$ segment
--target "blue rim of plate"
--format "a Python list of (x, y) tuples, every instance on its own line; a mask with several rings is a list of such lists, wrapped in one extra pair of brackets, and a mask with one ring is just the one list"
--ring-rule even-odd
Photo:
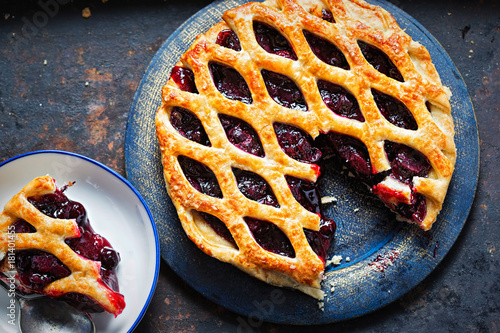
[[(204, 254), (191, 243), (182, 230), (174, 208), (165, 189), (161, 165), (161, 159), (156, 137), (154, 119), (156, 111), (161, 102), (161, 88), (169, 77), (171, 69), (198, 34), (203, 32), (219, 21), (221, 13), (248, 1), (221, 0), (212, 3), (195, 14), (181, 25), (164, 43), (153, 58), (137, 90), (130, 108), (125, 144), (125, 157), (127, 177), (143, 196), (151, 209), (159, 230), (162, 257), (181, 278), (197, 291), (214, 302), (241, 315), (238, 320), (242, 328), (256, 328), (264, 321), (291, 324), (319, 324), (330, 323), (354, 318), (382, 308), (404, 295), (426, 278), (440, 263), (456, 241), (465, 223), (474, 199), (479, 173), (479, 139), (474, 110), (462, 77), (446, 52), (435, 38), (417, 21), (397, 7), (385, 1), (368, 1), (389, 11), (412, 38), (425, 46), (429, 52), (444, 84), (452, 90), (453, 96), (451, 101), (456, 133), (457, 159), (455, 170), (442, 211), (431, 232), (424, 233), (413, 226), (388, 221), (378, 207), (367, 207), (368, 215), (380, 219), (374, 225), (374, 229), (367, 229), (368, 235), (375, 230), (381, 230), (382, 234), (368, 245), (349, 262), (343, 261), (340, 266), (328, 267), (325, 272), (326, 278), (323, 289), (327, 292), (323, 309), (319, 308), (317, 301), (298, 292), (270, 286)], [(367, 202), (376, 206), (366, 197), (357, 198), (350, 195), (351, 188), (342, 188), (349, 200), (326, 211), (325, 215), (334, 218), (339, 225), (332, 253), (346, 256), (356, 246), (342, 243), (343, 229), (348, 230), (346, 239), (352, 240), (349, 219), (361, 221), (360, 214), (355, 214), (357, 204)], [(331, 185), (327, 174), (327, 195), (336, 194), (333, 188), (338, 185), (354, 187), (353, 191), (359, 195), (357, 186), (342, 178), (333, 179)], [(373, 269), (381, 256), (393, 254), (395, 249), (399, 258), (389, 262), (383, 272)], [(333, 283), (334, 292), (329, 292), (329, 283)]]
[(116, 172), (107, 166), (88, 157), (76, 153), (58, 150), (39, 150), (25, 153), (11, 158), (1, 163), (0, 164), (0, 168), (5, 165), (18, 159), (31, 155), (50, 153), (60, 154), (73, 156), (89, 162), (105, 170), (114, 176), (127, 186), (136, 196), (140, 201), (148, 215), (156, 241), (155, 248), (156, 257), (154, 277), (150, 292), (146, 301), (138, 317), (128, 331), (129, 333), (133, 332), (144, 316), (156, 289), (159, 272), (160, 262), (160, 251), (158, 234), (153, 217), (146, 203), (138, 191), (133, 187), (131, 183)]

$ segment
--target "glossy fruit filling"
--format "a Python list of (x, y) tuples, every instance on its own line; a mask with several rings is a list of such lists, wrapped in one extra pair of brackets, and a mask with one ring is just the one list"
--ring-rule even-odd
[(392, 124), (399, 127), (406, 129), (413, 130), (417, 130), (418, 126), (412, 114), (405, 104), (391, 96), (383, 93), (374, 89), (371, 90), (374, 99), (376, 104), (382, 115)]
[[(283, 123), (273, 123), (277, 140), (284, 153), (294, 159), (304, 163), (317, 164), (330, 160), (341, 169), (345, 168), (366, 184), (377, 194), (377, 186), (385, 177), (391, 177), (411, 188), (411, 199), (409, 203), (399, 202), (390, 208), (402, 216), (417, 223), (422, 221), (426, 214), (426, 197), (413, 192), (413, 176), (427, 177), (432, 167), (424, 155), (405, 145), (387, 141), (384, 146), (392, 170), (380, 173), (374, 173), (367, 148), (362, 141), (350, 136), (332, 132), (320, 134), (315, 141), (302, 129)], [(322, 215), (318, 184), (286, 175), (286, 180), (295, 199), (306, 209), (320, 216), (320, 230), (316, 231), (304, 229), (307, 239), (315, 253), (324, 260), (328, 257), (328, 249), (336, 228), (335, 222)], [(293, 80), (282, 74), (263, 69), (261, 74), (269, 94), (275, 102), (287, 108), (302, 111), (308, 111), (307, 103), (300, 89)], [(335, 114), (361, 122), (366, 121), (355, 97), (347, 89), (328, 81), (319, 80), (317, 84), (322, 100)], [(266, 250), (289, 257), (296, 256), (293, 247), (284, 233), (272, 222), (246, 217), (245, 221), (257, 242)], [(264, 153), (259, 136), (251, 126), (236, 117), (220, 114), (219, 118), (229, 141), (238, 148), (250, 154), (263, 157)], [(237, 71), (224, 65), (213, 62), (209, 64), (215, 86), (227, 98), (252, 104), (250, 91), (245, 81)], [(277, 199), (268, 183), (260, 176), (251, 172), (232, 168), (239, 190), (249, 199), (275, 207), (280, 207)], [(379, 110), (388, 121), (396, 126), (415, 131), (418, 127), (413, 116), (406, 106), (394, 97), (372, 89), (373, 96)], [(179, 162), (188, 180), (198, 191), (219, 198), (223, 197), (217, 181), (211, 170), (202, 164), (180, 155)], [(257, 42), (267, 52), (297, 61), (297, 56), (288, 40), (276, 29), (262, 22), (254, 21), (253, 26)], [(304, 29), (304, 35), (313, 53), (324, 63), (348, 70), (349, 65), (345, 57), (336, 46)], [(403, 82), (403, 77), (389, 57), (372, 45), (359, 40), (358, 44), (366, 60), (377, 70), (391, 78)], [(203, 128), (198, 120), (177, 110), (173, 122), (179, 132), (192, 140), (206, 145)], [(241, 50), (240, 40), (232, 30), (222, 30), (215, 43), (237, 51)], [(200, 213), (217, 234), (235, 244), (230, 232), (221, 220), (209, 214)], [(184, 90), (194, 92), (196, 88), (189, 73), (176, 70), (171, 74), (180, 76), (174, 81)], [(323, 9), (322, 18), (331, 23), (335, 23), (332, 13)], [(388, 195), (397, 195), (393, 192)]]
[(253, 101), (249, 87), (240, 73), (233, 68), (214, 62), (209, 62), (209, 68), (215, 85), (222, 95), (229, 99), (243, 102), (250, 105)]
[(365, 119), (361, 111), (358, 103), (355, 97), (349, 92), (344, 88), (339, 85), (323, 80), (319, 80), (317, 83), (318, 88), (323, 101), (332, 111), (338, 115), (364, 122)]
[(248, 153), (261, 157), (265, 156), (263, 148), (259, 137), (256, 132), (249, 124), (238, 118), (223, 114), (219, 114), (219, 118), (229, 141), (234, 145), (240, 149)]
[(323, 9), (322, 12), (322, 19), (331, 23), (335, 23), (335, 20), (331, 11), (327, 10), (328, 9)]
[(304, 97), (301, 91), (293, 80), (282, 74), (266, 70), (262, 70), (261, 73), (265, 83), (268, 93), (275, 102), (285, 107), (301, 111), (307, 111), (308, 107)]
[(211, 146), (210, 142), (201, 122), (196, 116), (196, 115), (189, 110), (179, 107), (174, 107), (171, 112), (170, 119), (171, 124), (182, 136), (190, 140), (206, 146)]
[(316, 147), (314, 145), (314, 141), (307, 133), (297, 127), (281, 123), (274, 123), (273, 125), (278, 142), (283, 152), (292, 158), (305, 163), (317, 163), (320, 159), (322, 155), (321, 151)]
[(343, 69), (348, 70), (350, 67), (344, 55), (335, 45), (324, 39), (304, 29), (303, 33), (312, 51), (319, 59), (327, 64), (338, 67)]
[(233, 173), (235, 176), (238, 188), (244, 196), (261, 204), (269, 205), (274, 207), (279, 208), (280, 206), (277, 199), (274, 194), (271, 188), (264, 178), (252, 172), (235, 168), (233, 168)]
[(239, 39), (235, 33), (231, 30), (227, 29), (222, 31), (218, 34), (216, 41), (216, 44), (220, 45), (227, 48), (237, 51), (241, 51), (241, 45)]
[(214, 197), (219, 198), (223, 197), (219, 184), (215, 175), (208, 167), (201, 163), (188, 157), (184, 156), (178, 156), (178, 161), (185, 176), (189, 183), (198, 191), (204, 194)]
[[(85, 210), (82, 204), (68, 199), (64, 194), (64, 189), (43, 196), (27, 198), (29, 202), (46, 215), (53, 218), (68, 219), (76, 219), (81, 236), (65, 240), (66, 244), (78, 254), (88, 259), (101, 263), (101, 276), (103, 282), (115, 291), (119, 291), (118, 283), (115, 270), (120, 260), (120, 256), (105, 238), (95, 232), (90, 224)], [(53, 255), (39, 250), (18, 250), (16, 254), (16, 266), (18, 273), (18, 277), (23, 286), (29, 290), (38, 293), (43, 293), (43, 289), (52, 282), (70, 275), (71, 271)], [(85, 295), (74, 293), (69, 293), (59, 297), (82, 311), (89, 312), (102, 312), (103, 308)], [(24, 220), (19, 220), (14, 224), (16, 233), (30, 233), (37, 232), (35, 228)]]
[(287, 39), (278, 31), (272, 27), (267, 24), (257, 21), (253, 21), (253, 27), (257, 43), (267, 52), (293, 60), (297, 60), (297, 57), (292, 47)]
[(358, 44), (363, 55), (368, 62), (378, 71), (384, 74), (389, 77), (401, 82), (405, 82), (401, 74), (398, 69), (387, 55), (379, 49), (374, 46), (362, 41), (358, 41)]
[(189, 69), (182, 67), (178, 66), (174, 66), (171, 73), (171, 77), (181, 90), (193, 93), (198, 93), (195, 83), (194, 78), (194, 73)]

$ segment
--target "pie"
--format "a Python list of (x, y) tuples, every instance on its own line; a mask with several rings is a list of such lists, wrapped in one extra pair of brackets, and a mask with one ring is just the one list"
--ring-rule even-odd
[(319, 299), (323, 297), (320, 284), (329, 246), (335, 231), (335, 222), (323, 215), (318, 187), (321, 166), (330, 163), (358, 178), (401, 219), (417, 225), (424, 230), (430, 229), (442, 206), (455, 165), (454, 129), (449, 100), (451, 93), (441, 82), (427, 50), (401, 30), (392, 16), (384, 10), (360, 0), (323, 2), (318, 0), (269, 0), (263, 3), (252, 2), (224, 12), (220, 23), (198, 37), (176, 65), (162, 91), (162, 104), (156, 114), (156, 127), (167, 190), (175, 206), (186, 234), (205, 253), (239, 268), (247, 273), (273, 285), (295, 288)]
[(85, 208), (82, 204), (68, 199), (64, 192), (68, 186), (58, 189), (53, 178), (49, 176), (37, 177), (29, 183), (6, 204), (0, 216), (0, 279), (9, 286), (14, 285), (20, 294), (40, 294), (65, 301), (83, 312), (101, 312), (106, 311), (116, 316), (122, 312), (125, 306), (124, 297), (119, 292), (116, 268), (120, 260), (120, 255), (105, 238), (95, 232), (89, 222)]

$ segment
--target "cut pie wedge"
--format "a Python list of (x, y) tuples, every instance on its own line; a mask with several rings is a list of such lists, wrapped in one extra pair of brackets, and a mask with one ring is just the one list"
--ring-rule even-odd
[(94, 232), (89, 222), (85, 209), (82, 204), (68, 199), (64, 193), (66, 186), (59, 190), (50, 176), (42, 176), (34, 179), (8, 202), (0, 216), (0, 279), (9, 285), (15, 285), (20, 294), (39, 294), (63, 300), (84, 312), (101, 312), (106, 311), (116, 316), (122, 312), (125, 306), (124, 297), (120, 294), (115, 270), (121, 258), (105, 238)]
[(449, 90), (443, 86), (426, 49), (401, 30), (392, 16), (385, 10), (362, 1), (269, 0), (262, 3), (252, 2), (224, 12), (223, 20), (197, 39), (172, 70), (171, 76), (162, 91), (162, 104), (156, 115), (156, 129), (160, 147), (166, 186), (187, 236), (204, 252), (270, 284), (295, 288), (320, 299), (324, 296), (320, 284), (330, 242), (335, 232), (335, 223), (323, 215), (317, 185), (321, 163), (333, 163), (358, 178), (401, 219), (417, 225), (424, 230), (430, 229), (441, 209), (453, 171), (456, 157)]

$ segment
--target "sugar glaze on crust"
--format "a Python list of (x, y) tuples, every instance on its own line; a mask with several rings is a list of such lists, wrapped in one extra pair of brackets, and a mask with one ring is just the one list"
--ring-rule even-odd
[[(156, 115), (156, 130), (161, 150), (166, 186), (187, 236), (205, 253), (222, 261), (230, 263), (251, 275), (271, 284), (294, 288), (319, 299), (324, 298), (320, 285), (324, 263), (312, 250), (305, 237), (303, 228), (319, 230), (319, 217), (303, 208), (293, 197), (284, 176), (288, 175), (315, 182), (320, 174), (317, 165), (299, 162), (285, 154), (278, 143), (272, 124), (278, 122), (299, 127), (314, 138), (321, 133), (335, 132), (351, 136), (361, 141), (367, 147), (374, 174), (391, 169), (384, 147), (386, 140), (406, 145), (425, 155), (432, 168), (427, 177), (413, 177), (414, 192), (425, 196), (427, 212), (419, 227), (425, 230), (430, 229), (441, 209), (453, 171), (456, 157), (453, 124), (449, 100), (451, 93), (442, 84), (427, 50), (401, 30), (392, 16), (381, 8), (362, 1), (270, 0), (263, 3), (249, 3), (223, 13), (223, 20), (197, 39), (176, 65), (193, 71), (198, 94), (182, 91), (171, 78), (162, 89), (162, 104)], [(256, 241), (244, 221), (244, 216), (271, 221), (286, 234), (296, 252), (293, 259), (264, 250)], [(261, 75), (263, 69), (285, 75), (299, 86), (309, 107), (307, 112), (293, 110), (276, 103), (269, 94)], [(356, 97), (365, 120), (361, 122), (337, 115), (324, 104), (316, 84), (317, 80), (325, 80), (342, 86)], [(239, 149), (229, 142), (219, 120), (218, 114), (226, 114), (244, 120), (258, 132), (266, 157), (254, 156)], [(235, 69), (244, 79), (251, 92), (252, 102), (248, 104), (224, 97), (215, 86), (208, 66), (209, 62), (216, 62)], [(271, 187), (281, 207), (277, 208), (251, 201), (239, 191), (232, 171), (233, 167), (258, 173)], [(181, 154), (204, 164), (215, 174), (223, 195), (219, 198), (204, 195), (192, 187), (185, 177), (177, 159)], [(415, 119), (419, 129), (410, 130), (392, 125), (379, 111), (370, 90), (375, 89), (404, 103)], [(203, 146), (180, 135), (168, 119), (174, 106), (190, 110), (201, 121), (210, 141), (211, 146)], [(253, 25), (254, 20), (267, 24), (287, 38), (298, 58), (293, 60), (266, 52), (256, 41)], [(315, 56), (303, 34), (305, 29), (335, 45), (344, 55), (349, 65), (349, 70), (328, 65)], [(405, 81), (401, 82), (384, 75), (367, 62), (360, 49), (358, 40), (381, 49), (398, 68)], [(227, 227), (235, 241), (236, 247), (216, 234), (196, 212), (206, 212), (219, 218)], [(235, 51), (216, 44), (218, 33), (230, 28), (240, 39), (241, 51)], [(332, 13), (336, 23), (324, 21), (320, 15), (325, 8)], [(398, 185), (388, 181), (387, 185), (397, 191)]]

